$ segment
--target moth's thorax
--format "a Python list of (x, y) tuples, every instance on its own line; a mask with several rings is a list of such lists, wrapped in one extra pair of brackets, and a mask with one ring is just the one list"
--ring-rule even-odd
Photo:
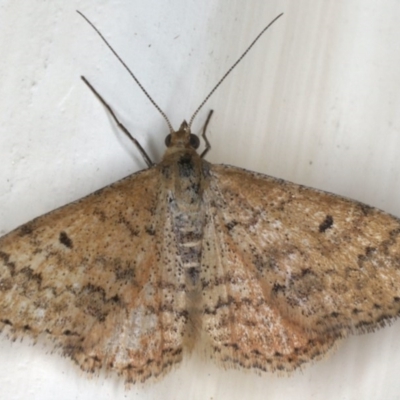
[(195, 150), (191, 148), (183, 148), (171, 147), (167, 149), (163, 159), (158, 166), (161, 172), (164, 188), (175, 201), (179, 209), (186, 210), (200, 208), (202, 200), (202, 195), (208, 180), (208, 163), (202, 160)]

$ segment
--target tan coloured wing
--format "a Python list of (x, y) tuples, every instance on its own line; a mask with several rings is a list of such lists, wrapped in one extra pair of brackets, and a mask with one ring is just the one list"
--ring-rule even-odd
[(33, 338), (45, 331), (64, 354), (75, 360), (83, 370), (91, 372), (103, 367), (123, 375), (127, 382), (143, 380), (150, 376), (157, 376), (182, 358), (182, 336), (186, 320), (180, 310), (184, 310), (184, 295), (174, 268), (174, 243), (171, 239), (171, 226), (164, 202), (159, 200), (158, 170), (154, 168), (130, 176), (83, 199), (42, 216), (19, 228), (0, 239), (0, 320), (2, 327), (8, 326), (12, 336), (18, 336), (22, 331)]
[(211, 177), (205, 200), (208, 206), (208, 213), (204, 236), (207, 240), (203, 247), (202, 285), (204, 302), (203, 326), (210, 339), (214, 357), (228, 363), (263, 369), (292, 369), (329, 349), (336, 339), (349, 333), (373, 330), (400, 313), (400, 223), (398, 219), (371, 207), (327, 193), (229, 166), (213, 165), (210, 171)]

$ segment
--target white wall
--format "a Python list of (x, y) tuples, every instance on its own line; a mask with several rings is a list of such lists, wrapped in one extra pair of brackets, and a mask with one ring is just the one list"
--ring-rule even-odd
[[(28, 2), (4, 1), (0, 2), (0, 235), (31, 219), (91, 192), (146, 166), (136, 150), (117, 130), (104, 109), (78, 78), (83, 73), (105, 97), (155, 160), (160, 158), (167, 129), (164, 122), (94, 32), (74, 10), (79, 9), (87, 15), (108, 39), (169, 116), (175, 127), (190, 115), (219, 78), (267, 23), (281, 11), (286, 14), (262, 39), (204, 108), (193, 128), (200, 127), (209, 109), (215, 109), (210, 135), (213, 147), (207, 160), (243, 167), (357, 199), (400, 216), (400, 2), (395, 0), (299, 0), (239, 1), (191, 0), (53, 1), (32, 0)], [(41, 347), (0, 339), (0, 399), (7, 399), (157, 399), (291, 399), (391, 399), (400, 393), (398, 373), (400, 366), (400, 322), (378, 332), (345, 340), (334, 355), (286, 378), (270, 374), (262, 376), (241, 371), (221, 371), (210, 363), (194, 358), (156, 384), (135, 387), (126, 393), (120, 380), (110, 378), (88, 379), (68, 360), (46, 353)]]

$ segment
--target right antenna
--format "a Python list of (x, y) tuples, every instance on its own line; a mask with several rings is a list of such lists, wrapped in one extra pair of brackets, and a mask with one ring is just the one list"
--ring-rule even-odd
[(189, 122), (189, 128), (190, 128), (195, 118), (201, 109), (208, 100), (225, 79), (246, 55), (259, 39), (271, 25), (275, 23), (283, 14), (282, 12), (270, 22), (258, 35), (238, 59), (228, 70), (209, 93), (198, 107), (192, 116)]

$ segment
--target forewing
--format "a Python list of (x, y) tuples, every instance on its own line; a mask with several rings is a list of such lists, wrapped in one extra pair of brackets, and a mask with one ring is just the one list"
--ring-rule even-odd
[(400, 246), (399, 242), (400, 224), (398, 219), (368, 206), (330, 194), (229, 166), (212, 165), (210, 183), (206, 198), (208, 215), (205, 233), (206, 243), (203, 252), (204, 273), (202, 279), (204, 302), (204, 326), (211, 340), (215, 356), (221, 360), (264, 369), (290, 369), (326, 351), (336, 339), (349, 333), (372, 330), (400, 314)]
[(3, 328), (7, 326), (9, 334), (15, 337), (25, 334), (35, 337), (46, 332), (64, 354), (72, 358), (87, 372), (103, 368), (122, 374), (129, 383), (162, 373), (182, 357), (182, 334), (186, 320), (176, 311), (185, 306), (182, 291), (178, 291), (173, 265), (176, 260), (167, 253), (175, 246), (170, 234), (166, 240), (164, 236), (171, 229), (164, 203), (160, 199), (159, 171), (153, 168), (134, 175), (84, 198), (36, 219), (24, 225), (0, 239), (0, 321)]

